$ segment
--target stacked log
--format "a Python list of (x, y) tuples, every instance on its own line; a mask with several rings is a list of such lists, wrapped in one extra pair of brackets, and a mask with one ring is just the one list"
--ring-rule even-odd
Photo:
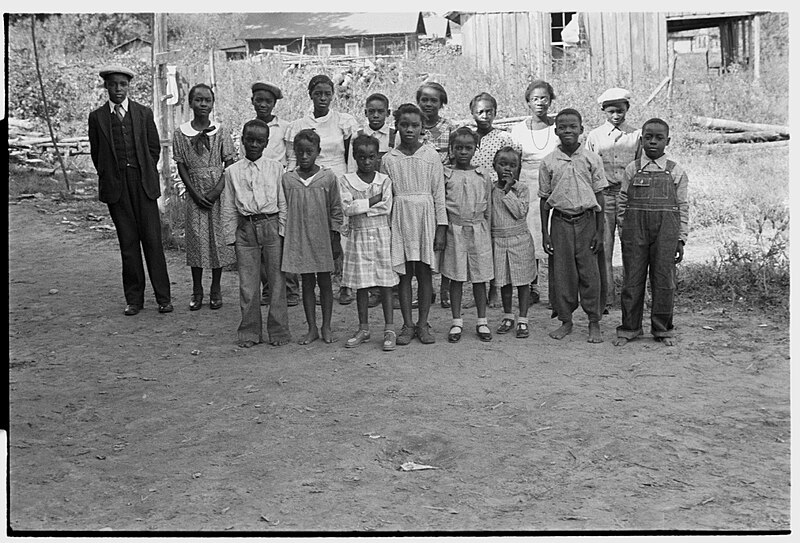
[(687, 138), (703, 144), (728, 143), (750, 143), (784, 141), (789, 139), (789, 126), (755, 123), (751, 123), (707, 117), (696, 116), (690, 121), (693, 125), (718, 131), (713, 133), (701, 132), (691, 132), (687, 134)]
[[(48, 155), (53, 151), (53, 142), (41, 131), (36, 131), (34, 122), (13, 118), (8, 118), (8, 143), (9, 159), (15, 162), (31, 166), (49, 165)], [(57, 139), (56, 145), (62, 154), (67, 156), (89, 154), (90, 152), (88, 136), (80, 136)]]

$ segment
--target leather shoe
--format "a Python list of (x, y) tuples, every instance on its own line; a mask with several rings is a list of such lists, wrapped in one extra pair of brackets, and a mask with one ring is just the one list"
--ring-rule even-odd
[(190, 311), (196, 311), (201, 309), (203, 300), (203, 294), (193, 294), (190, 302), (189, 307)]
[(173, 305), (169, 302), (168, 302), (164, 304), (159, 304), (158, 311), (160, 313), (169, 313), (173, 311)]
[(133, 316), (138, 314), (141, 309), (141, 306), (134, 304), (127, 304), (124, 310), (124, 315), (129, 316)]
[(223, 303), (222, 298), (220, 293), (219, 295), (213, 296), (211, 297), (209, 305), (210, 309), (215, 310), (219, 309), (222, 307)]

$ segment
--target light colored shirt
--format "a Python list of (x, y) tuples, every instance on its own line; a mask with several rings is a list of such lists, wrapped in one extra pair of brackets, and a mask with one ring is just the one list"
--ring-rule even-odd
[[(375, 177), (372, 183), (367, 183), (360, 179), (356, 173), (349, 173), (339, 178), (340, 193), (344, 215), (350, 217), (354, 223), (371, 223), (366, 218), (383, 216), (388, 218), (391, 210), (393, 197), (391, 180), (388, 175), (375, 171)], [(369, 198), (381, 194), (381, 200), (372, 207), (369, 203)], [(385, 219), (374, 223), (388, 226), (388, 220)], [(356, 198), (353, 193), (364, 194), (366, 198)]]
[(336, 176), (346, 173), (345, 150), (344, 141), (354, 136), (358, 129), (358, 125), (354, 117), (347, 113), (330, 110), (328, 114), (322, 117), (315, 118), (312, 113), (292, 122), (286, 131), (284, 137), (288, 160), (287, 171), (294, 169), (296, 162), (293, 146), (293, 140), (296, 134), (304, 129), (314, 129), (320, 138), (321, 151), (317, 159), (316, 164), (330, 168)]
[(522, 146), (513, 139), (509, 132), (494, 128), (491, 131), (482, 137), (478, 145), (471, 161), (471, 165), (482, 168), (484, 174), (489, 176), (492, 181), (497, 181), (497, 175), (493, 167), (494, 157), (498, 150), (506, 146), (512, 147), (522, 154)]
[[(688, 177), (683, 168), (677, 162), (671, 172), (676, 188), (676, 197), (680, 215), (680, 240), (686, 243), (688, 239), (689, 227)], [(631, 181), (637, 172), (636, 163), (634, 160), (625, 168), (620, 193), (618, 208), (619, 219), (624, 222), (624, 215), (628, 198), (627, 191)], [(641, 157), (642, 170), (654, 172), (666, 170), (667, 158), (666, 154), (653, 161), (645, 156)]]
[(623, 123), (620, 127), (616, 127), (611, 123), (607, 121), (602, 125), (596, 128), (589, 133), (585, 142), (586, 148), (600, 155), (603, 160), (605, 173), (610, 186), (621, 183), (626, 166), (636, 158), (636, 153), (639, 148), (641, 129), (637, 129), (627, 123)]
[[(359, 129), (357, 133), (353, 135), (353, 140), (358, 135), (362, 134), (376, 138), (379, 143), (379, 156), (383, 156), (390, 148), (390, 144), (391, 128), (388, 122), (385, 122), (383, 126), (377, 130), (373, 130), (367, 125)], [(347, 173), (353, 173), (357, 171), (357, 165), (354, 161), (352, 140), (349, 151), (349, 157), (347, 167)]]
[(287, 205), (281, 181), (284, 172), (283, 166), (278, 162), (263, 155), (256, 162), (243, 158), (225, 170), (225, 184), (222, 196), (222, 220), (225, 236), (225, 243), (229, 245), (235, 243), (235, 235), (240, 216), (278, 213), (279, 221), (279, 234), (283, 235), (286, 222)]
[[(126, 98), (121, 102), (120, 106), (124, 117), (129, 110), (129, 100), (130, 99)], [(112, 115), (117, 115), (115, 110), (116, 104), (115, 104), (109, 100), (108, 104)]]
[(539, 168), (539, 197), (546, 199), (549, 206), (562, 212), (573, 214), (577, 214), (587, 210), (599, 211), (602, 209), (597, 200), (596, 194), (607, 186), (602, 160), (600, 156), (581, 145), (569, 156), (563, 152), (559, 144), (555, 150), (544, 158)]

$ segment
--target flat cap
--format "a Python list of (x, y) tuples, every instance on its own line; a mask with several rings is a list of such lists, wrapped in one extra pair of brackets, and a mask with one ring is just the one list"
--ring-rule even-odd
[(127, 76), (130, 78), (134, 78), (134, 72), (124, 66), (114, 64), (116, 65), (109, 65), (102, 68), (99, 72), (100, 77), (104, 79), (109, 75), (116, 73), (122, 74)]
[(604, 92), (599, 96), (597, 100), (598, 103), (602, 108), (605, 103), (610, 102), (630, 101), (631, 94), (628, 90), (621, 88), (610, 88)]
[(259, 91), (266, 91), (270, 92), (274, 96), (276, 100), (284, 97), (280, 89), (276, 86), (270, 83), (257, 82), (252, 85), (252, 93)]

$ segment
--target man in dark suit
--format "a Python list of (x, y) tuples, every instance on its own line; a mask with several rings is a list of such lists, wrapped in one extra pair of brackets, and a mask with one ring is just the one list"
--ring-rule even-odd
[(138, 314), (144, 303), (145, 277), (142, 256), (143, 252), (160, 314), (172, 312), (169, 277), (162, 243), (160, 217), (157, 200), (160, 195), (159, 177), (156, 165), (160, 154), (160, 141), (151, 109), (126, 98), (133, 72), (122, 66), (109, 66), (99, 72), (110, 100), (89, 115), (88, 128), (92, 160), (99, 176), (99, 200), (106, 203), (117, 232), (122, 259), (123, 288), (127, 304), (123, 314), (130, 316)]

